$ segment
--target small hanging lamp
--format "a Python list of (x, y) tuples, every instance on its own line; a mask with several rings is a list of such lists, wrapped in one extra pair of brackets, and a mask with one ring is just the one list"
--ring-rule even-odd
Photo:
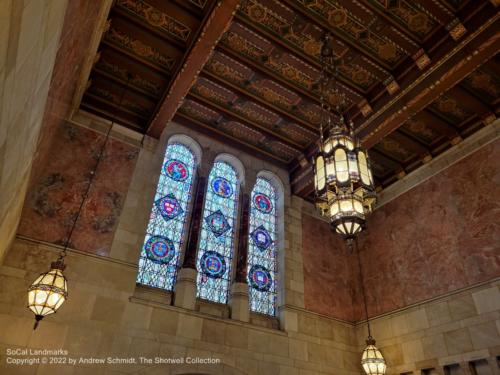
[(385, 375), (386, 369), (387, 368), (385, 360), (379, 349), (375, 346), (376, 342), (371, 333), (371, 329), (369, 320), (367, 304), (363, 277), (360, 256), (356, 240), (355, 245), (358, 261), (359, 271), (360, 277), (360, 281), (367, 323), (368, 335), (366, 342), (367, 345), (362, 353), (361, 364), (366, 375)]
[(35, 315), (35, 324), (34, 329), (36, 329), (40, 321), (46, 316), (54, 313), (58, 310), (68, 297), (67, 286), (67, 281), (63, 273), (65, 266), (62, 257), (60, 259), (52, 263), (49, 271), (40, 275), (28, 289), (28, 307)]
[[(49, 271), (40, 275), (28, 288), (28, 307), (35, 315), (34, 331), (38, 326), (40, 321), (46, 316), (56, 313), (57, 311), (68, 298), (67, 280), (63, 273), (66, 267), (64, 262), (71, 239), (77, 223), (89, 194), (94, 179), (99, 165), (101, 161), (113, 127), (114, 123), (113, 121), (108, 129), (93, 170), (92, 170), (86, 190), (84, 194), (79, 208), (65, 241), (64, 246), (57, 260), (52, 263)], [(128, 88), (132, 76), (129, 72), (127, 79), (127, 83), (121, 95), (120, 104), (122, 103), (124, 95)]]

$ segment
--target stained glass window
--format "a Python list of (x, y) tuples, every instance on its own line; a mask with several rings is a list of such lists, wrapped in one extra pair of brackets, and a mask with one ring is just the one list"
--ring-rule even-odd
[(167, 290), (173, 290), (179, 266), (180, 249), (184, 239), (184, 230), (188, 207), (191, 196), (195, 159), (190, 149), (181, 144), (173, 143), (168, 146), (165, 155), (151, 213), (139, 262), (139, 271), (137, 277), (137, 283)]
[(233, 247), (235, 220), (238, 195), (237, 177), (234, 168), (223, 162), (215, 162), (210, 173), (206, 195), (197, 261), (198, 272), (197, 283), (197, 297), (222, 304), (227, 302), (231, 273), (231, 266), (233, 254)]
[(247, 270), (249, 287), (249, 303), (251, 311), (274, 316), (276, 312), (276, 293), (277, 249), (276, 245), (277, 235), (276, 229), (277, 225), (276, 204), (276, 191), (269, 181), (259, 177), (256, 182), (252, 191), (251, 201), (250, 220)]

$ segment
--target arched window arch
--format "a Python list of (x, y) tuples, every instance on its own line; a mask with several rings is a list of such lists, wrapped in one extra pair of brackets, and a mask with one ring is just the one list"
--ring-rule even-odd
[(227, 162), (227, 157), (217, 157), (209, 175), (204, 207), (197, 262), (198, 273), (197, 280), (197, 297), (219, 303), (227, 303), (229, 287), (231, 281), (234, 237), (236, 222), (239, 187), (239, 177), (235, 167)]
[(178, 270), (181, 250), (185, 235), (184, 231), (192, 192), (192, 186), (194, 181), (195, 167), (201, 156), (201, 148), (186, 136), (179, 135), (170, 138), (164, 158), (144, 242), (139, 261), (139, 269), (136, 283), (167, 290), (173, 290)]
[(282, 189), (277, 188), (276, 177), (269, 173), (260, 173), (253, 188), (251, 196), (249, 237), (247, 270), (249, 286), (249, 306), (251, 311), (272, 316), (276, 316), (277, 292), (277, 267), (279, 232), (279, 217), (278, 212), (282, 203)]

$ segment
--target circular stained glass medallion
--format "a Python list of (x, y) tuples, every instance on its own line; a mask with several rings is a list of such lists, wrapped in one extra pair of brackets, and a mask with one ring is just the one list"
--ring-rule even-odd
[(226, 270), (226, 263), (224, 257), (220, 254), (214, 251), (206, 251), (203, 255), (200, 260), (200, 264), (201, 270), (205, 275), (211, 278), (221, 278), (225, 274)]
[(222, 177), (218, 177), (214, 179), (213, 180), (211, 185), (214, 193), (224, 198), (227, 198), (231, 196), (233, 192), (232, 189), (231, 183), (226, 179)]
[(170, 262), (173, 258), (175, 254), (175, 247), (173, 241), (166, 237), (158, 236), (153, 236), (149, 238), (144, 247), (145, 247), (146, 254), (149, 259), (155, 262), (165, 264)]
[(272, 241), (272, 239), (268, 231), (267, 231), (262, 225), (257, 228), (251, 233), (251, 237), (253, 240), (256, 246), (261, 250), (266, 250), (271, 245)]
[(166, 220), (172, 219), (179, 215), (183, 212), (182, 208), (177, 200), (173, 194), (170, 194), (156, 201), (157, 206), (160, 211), (161, 216)]
[(255, 265), (251, 267), (248, 277), (251, 287), (260, 291), (269, 291), (271, 287), (272, 283), (272, 278), (270, 273), (267, 269), (259, 265)]
[(264, 213), (268, 214), (272, 212), (273, 206), (270, 198), (266, 195), (261, 193), (258, 193), (254, 195), (254, 203), (256, 208), (260, 211)]
[(165, 173), (171, 178), (176, 181), (185, 181), (188, 177), (188, 170), (185, 164), (179, 160), (171, 159), (165, 165), (164, 170), (165, 168)]

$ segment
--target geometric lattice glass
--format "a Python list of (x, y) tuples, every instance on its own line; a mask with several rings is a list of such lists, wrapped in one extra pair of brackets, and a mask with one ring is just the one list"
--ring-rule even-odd
[(174, 286), (179, 266), (180, 249), (184, 239), (184, 230), (187, 214), (187, 209), (191, 196), (195, 159), (190, 149), (180, 143), (173, 143), (167, 147), (145, 237), (144, 244), (140, 256), (137, 283), (140, 284), (172, 291)]
[(198, 274), (197, 279), (197, 297), (219, 303), (227, 303), (231, 272), (231, 267), (233, 255), (234, 231), (238, 194), (238, 182), (236, 173), (233, 167), (224, 162), (215, 162), (209, 175), (208, 183), (205, 200), (197, 261)]
[(250, 217), (249, 239), (247, 269), (249, 289), (249, 303), (251, 311), (268, 315), (275, 316), (276, 312), (276, 288), (277, 266), (276, 242), (277, 236), (276, 191), (269, 181), (259, 177), (256, 182), (252, 191)]

